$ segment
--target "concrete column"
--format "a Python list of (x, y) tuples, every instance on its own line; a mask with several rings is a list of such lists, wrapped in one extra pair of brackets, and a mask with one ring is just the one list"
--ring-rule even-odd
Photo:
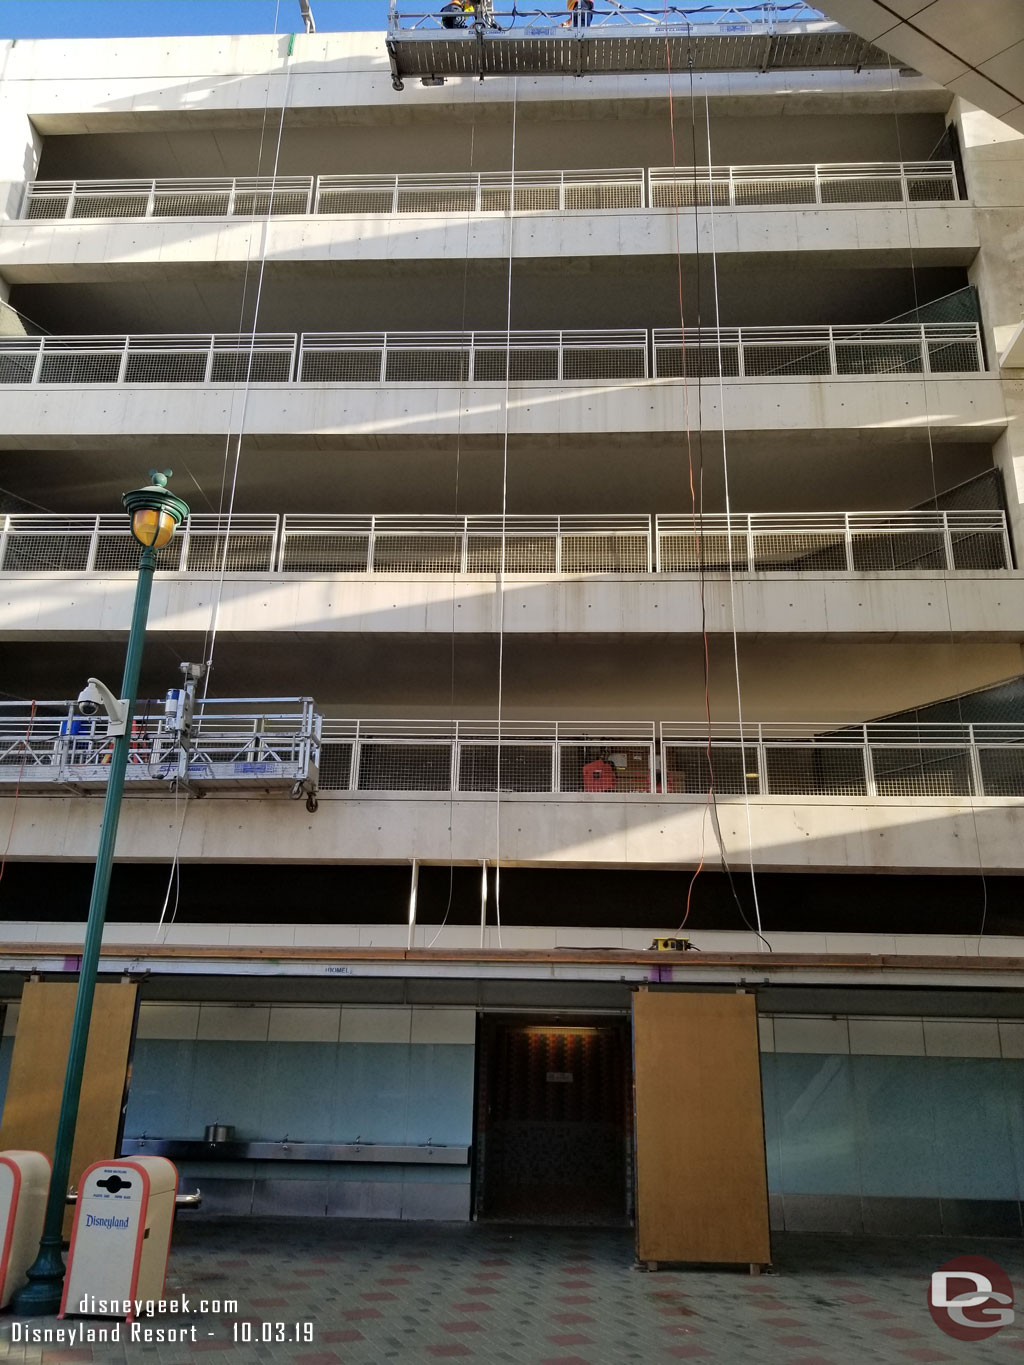
[[(2, 41), (0, 45), (0, 220), (16, 218), (20, 211), (25, 181), (35, 177), (43, 141), (31, 124), (23, 100), (26, 84), (11, 79), (11, 69), (17, 45), (17, 41)], [(8, 306), (10, 283), (0, 275), (0, 335), (23, 334), (25, 329), (19, 316)]]
[[(970, 280), (978, 287), (990, 367), (998, 368), (1000, 355), (1024, 317), (1024, 134), (958, 98), (954, 103), (953, 116), (960, 134), (969, 197), (975, 206), (980, 249), (970, 272)], [(1000, 374), (1009, 425), (994, 447), (994, 462), (1003, 472), (1018, 563), (1024, 562), (1024, 369), (1003, 369)]]

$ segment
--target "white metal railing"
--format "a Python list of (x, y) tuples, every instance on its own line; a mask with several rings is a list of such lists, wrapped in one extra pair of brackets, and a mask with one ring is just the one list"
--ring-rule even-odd
[(1024, 724), (922, 725), (883, 722), (854, 725), (747, 725), (741, 735), (736, 725), (705, 726), (700, 723), (505, 721), (499, 728), (496, 722), (434, 721), (365, 721), (324, 719), (319, 782), (323, 790), (362, 792), (488, 792), (501, 791), (533, 793), (681, 795), (705, 799), (711, 782), (720, 795), (935, 798), (1024, 797)]
[[(706, 797), (711, 781), (719, 795), (933, 798), (1024, 797), (1024, 723), (750, 724), (741, 731), (731, 723), (679, 722), (433, 721), (323, 719), (309, 698), (225, 699), (200, 701), (185, 765), (188, 783), (227, 790), (293, 788), (362, 792), (495, 792), (546, 793)], [(109, 777), (112, 748), (104, 719), (79, 715), (74, 702), (0, 702), (0, 785), (26, 791), (101, 790)], [(136, 708), (126, 775), (137, 790), (164, 784), (182, 771), (178, 738), (165, 718), (163, 701), (141, 702)]]
[(985, 363), (979, 324), (973, 322), (891, 323), (867, 325), (655, 329), (653, 333), (653, 373), (655, 377), (801, 377), (911, 373), (936, 374), (982, 370)]
[[(637, 573), (698, 574), (735, 573), (826, 573), (986, 572), (1012, 569), (1013, 558), (1005, 514), (1001, 510), (926, 511), (672, 515), (621, 514), (511, 515), (504, 519), (504, 571), (509, 574)], [(229, 573), (322, 574), (326, 573), (491, 574), (502, 569), (502, 518), (498, 515), (233, 514), (232, 519), (195, 512), (158, 556), (158, 570), (188, 574)], [(0, 571), (7, 573), (63, 572), (81, 574), (135, 573), (138, 549), (121, 515), (10, 514), (0, 517)]]
[(67, 220), (97, 218), (244, 217), (291, 214), (308, 214), (313, 211), (314, 177), (280, 177), (127, 179), (121, 180), (53, 180), (28, 182), (22, 217), (32, 220)]
[(650, 168), (648, 204), (652, 207), (719, 207), (728, 208), (802, 204), (831, 205), (946, 202), (959, 200), (956, 172), (951, 160), (895, 163), (827, 163)]
[(197, 384), (253, 382), (289, 382), (294, 376), (298, 338), (293, 334), (259, 334), (254, 337), (243, 334), (155, 334), (151, 335), (11, 337), (0, 337), (0, 384)]
[(327, 384), (488, 383), (509, 381), (523, 383), (617, 381), (683, 377), (812, 378), (840, 375), (937, 374), (983, 371), (984, 355), (978, 323), (937, 323), (839, 326), (684, 328), (551, 331), (393, 332), (258, 334), (0, 337), (0, 385), (15, 385), (303, 383)]
[[(774, 27), (779, 24), (815, 24), (832, 29), (836, 28), (817, 8), (805, 3), (770, 2), (732, 4), (632, 3), (628, 0), (597, 0), (592, 14), (581, 12), (578, 23), (568, 23), (565, 3), (514, 3), (510, 0), (476, 0), (484, 25), (498, 32), (571, 29), (579, 33), (606, 28), (629, 30), (718, 30), (724, 34)], [(473, 35), (475, 22), (446, 9), (446, 0), (422, 0), (418, 5), (404, 0), (389, 0), (388, 24), (391, 36), (406, 36), (410, 33), (443, 31)]]
[[(134, 708), (126, 779), (140, 788), (164, 784), (187, 770), (187, 783), (210, 787), (272, 789), (302, 785), (307, 791), (316, 787), (321, 718), (310, 698), (210, 698), (197, 700), (186, 765), (181, 763), (180, 735), (171, 726), (163, 701), (139, 701)], [(81, 716), (74, 701), (0, 702), (0, 786), (52, 790), (55, 786), (86, 790), (105, 787), (115, 742), (108, 737), (106, 716)]]
[(917, 511), (885, 512), (706, 514), (699, 518), (659, 514), (655, 520), (655, 563), (657, 573), (706, 572), (773, 573), (816, 572), (830, 573), (993, 570), (1012, 568), (1013, 558), (1005, 514), (1001, 511)]
[(597, 210), (719, 206), (730, 208), (770, 205), (830, 205), (947, 202), (960, 198), (952, 161), (711, 166), (707, 167), (606, 168), (523, 171), (325, 175), (314, 177), (31, 181), (26, 188), (22, 217), (33, 221), (288, 215), (584, 212)]
[(405, 383), (412, 382), (447, 383), (505, 382), (507, 376), (514, 382), (625, 380), (648, 378), (648, 334), (642, 328), (586, 331), (530, 331), (307, 333), (300, 338), (297, 378), (299, 382), (326, 383)]

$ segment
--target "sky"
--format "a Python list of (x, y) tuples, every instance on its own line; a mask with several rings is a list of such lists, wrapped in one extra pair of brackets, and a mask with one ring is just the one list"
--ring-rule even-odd
[[(21, 38), (273, 33), (285, 33), (304, 31), (298, 0), (0, 0), (0, 39)], [(381, 31), (386, 27), (387, 0), (310, 0), (319, 32), (344, 30)]]

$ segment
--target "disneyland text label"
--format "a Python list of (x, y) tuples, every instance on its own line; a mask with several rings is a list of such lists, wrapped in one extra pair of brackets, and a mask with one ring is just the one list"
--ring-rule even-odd
[(11, 1344), (55, 1344), (73, 1347), (78, 1345), (129, 1342), (145, 1344), (157, 1344), (198, 1343), (198, 1329), (195, 1325), (184, 1327), (153, 1327), (134, 1322), (129, 1324), (117, 1323), (108, 1327), (94, 1327), (86, 1325), (63, 1327), (39, 1327), (26, 1323), (14, 1321), (11, 1325)]

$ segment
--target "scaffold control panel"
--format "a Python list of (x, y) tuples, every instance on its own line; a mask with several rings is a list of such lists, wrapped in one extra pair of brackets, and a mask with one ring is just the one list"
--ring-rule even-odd
[(799, 3), (738, 4), (733, 6), (603, 0), (569, 9), (566, 3), (520, 3), (516, 0), (482, 0), (466, 5), (456, 0), (389, 0), (388, 48), (394, 88), (402, 91), (406, 79), (419, 77), (428, 86), (456, 76), (572, 76), (639, 73), (854, 69), (888, 66), (889, 56), (871, 43), (837, 24), (810, 5)]
[[(181, 734), (173, 725), (164, 701), (140, 701), (135, 706), (126, 776), (126, 793), (165, 791), (178, 780), (190, 790), (259, 791), (291, 790), (294, 795), (314, 795), (318, 782), (321, 718), (310, 698), (210, 698), (196, 701), (185, 761), (181, 752)], [(0, 702), (0, 791), (53, 794), (56, 788), (84, 793), (106, 789), (115, 741), (107, 733), (107, 718), (101, 715), (82, 715), (73, 701)]]

